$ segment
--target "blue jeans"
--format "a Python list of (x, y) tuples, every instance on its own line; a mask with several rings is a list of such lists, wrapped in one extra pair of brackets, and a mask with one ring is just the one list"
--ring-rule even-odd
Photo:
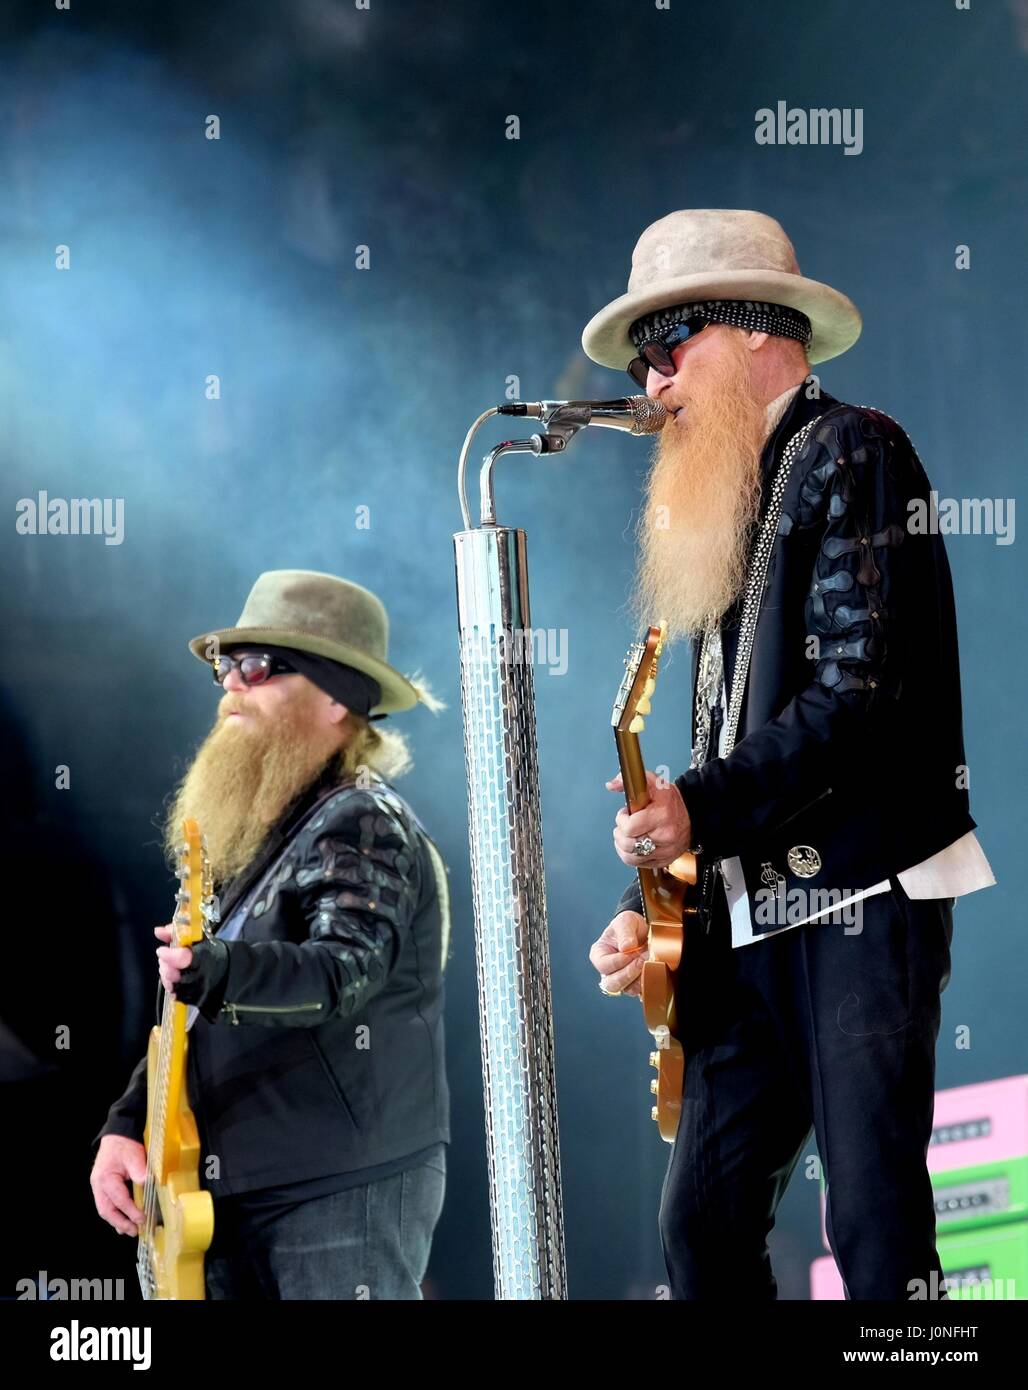
[(255, 1300), (419, 1300), (433, 1235), (442, 1207), (445, 1193), (445, 1148), (438, 1159), (367, 1184), (299, 1203), (277, 1212), (248, 1211), (243, 1205), (223, 1213), (224, 1201), (215, 1205), (215, 1237), (204, 1264), (208, 1299)]

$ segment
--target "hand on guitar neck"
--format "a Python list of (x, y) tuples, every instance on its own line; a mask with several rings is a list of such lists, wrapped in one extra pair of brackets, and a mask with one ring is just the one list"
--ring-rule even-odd
[(155, 935), (166, 944), (156, 949), (160, 977), (165, 990), (174, 998), (175, 986), (179, 981), (183, 971), (189, 968), (192, 963), (193, 954), (190, 948), (171, 945), (174, 930), (172, 925), (154, 928)]
[[(646, 779), (649, 803), (633, 813), (623, 806), (618, 812), (614, 830), (615, 851), (625, 864), (635, 868), (645, 867), (658, 868), (669, 866), (690, 848), (692, 835), (691, 821), (684, 801), (676, 785), (647, 770)], [(647, 835), (656, 846), (649, 855), (641, 856), (635, 853), (636, 842)], [(608, 790), (623, 793), (624, 786), (621, 773), (605, 784)]]

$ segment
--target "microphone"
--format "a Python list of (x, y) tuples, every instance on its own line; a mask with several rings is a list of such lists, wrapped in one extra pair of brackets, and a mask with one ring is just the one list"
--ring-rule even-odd
[(662, 405), (646, 396), (637, 395), (632, 397), (601, 401), (571, 401), (516, 402), (496, 407), (499, 415), (527, 417), (542, 420), (546, 426), (553, 424), (577, 426), (594, 425), (626, 431), (634, 435), (654, 434), (660, 431), (668, 421), (669, 415)]

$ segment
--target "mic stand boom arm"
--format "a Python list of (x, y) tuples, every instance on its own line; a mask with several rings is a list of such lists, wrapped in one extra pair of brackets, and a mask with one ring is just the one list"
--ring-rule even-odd
[[(496, 446), (484, 457), (481, 467), (479, 484), (480, 506), (480, 525), (496, 525), (492, 472), (495, 464), (501, 455), (527, 452), (537, 456), (562, 452), (576, 433), (590, 423), (591, 412), (587, 406), (570, 403), (552, 412), (547, 422), (546, 433), (535, 434), (526, 439), (505, 441)], [(485, 420), (500, 412), (495, 407), (479, 416), (470, 429), (461, 452), (458, 468), (458, 494), (466, 529), (471, 529), (472, 525), (466, 494), (466, 480), (467, 458), (474, 435)]]

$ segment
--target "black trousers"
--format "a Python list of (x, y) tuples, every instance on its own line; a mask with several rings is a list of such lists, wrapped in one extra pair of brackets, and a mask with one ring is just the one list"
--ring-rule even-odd
[(914, 1279), (941, 1289), (932, 1189), (925, 1161), (933, 1121), (936, 1041), (940, 1022), (940, 994), (949, 981), (953, 899), (910, 900), (895, 878), (889, 890), (862, 900), (859, 924), (810, 923), (732, 950), (724, 890), (719, 884), (712, 927), (687, 934), (678, 992), (680, 1027), (687, 1056), (682, 1118), (663, 1185), (659, 1226), (673, 1299), (772, 1301), (778, 1296), (766, 1243), (782, 1193), (814, 1133), (827, 1187), (827, 1233), (849, 1300), (908, 1300)]

